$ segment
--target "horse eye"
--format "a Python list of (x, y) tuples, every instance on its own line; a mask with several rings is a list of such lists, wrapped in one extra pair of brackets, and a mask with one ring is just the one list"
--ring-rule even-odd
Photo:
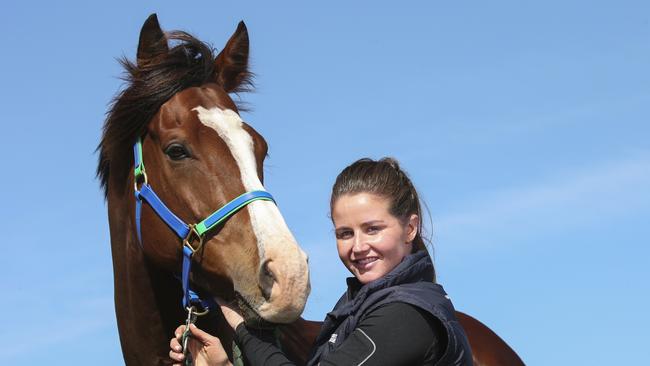
[(183, 145), (176, 143), (169, 145), (166, 149), (164, 153), (168, 155), (170, 159), (175, 160), (181, 160), (186, 158), (189, 157), (189, 153)]

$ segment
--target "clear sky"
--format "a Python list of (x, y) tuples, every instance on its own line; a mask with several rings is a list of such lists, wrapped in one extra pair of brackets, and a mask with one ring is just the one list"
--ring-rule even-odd
[(157, 11), (162, 28), (188, 30), (220, 50), (240, 20), (246, 21), (251, 39), (251, 66), (256, 75), (257, 92), (241, 95), (254, 109), (243, 116), (270, 142), (270, 156), (265, 167), (268, 190), (274, 194), (292, 231), (310, 256), (313, 290), (304, 316), (320, 321), (342, 293), (347, 273), (337, 258), (328, 212), (328, 193), (338, 171), (359, 157), (395, 156), (409, 172), (431, 211), (436, 264), (440, 280), (459, 309), (473, 315), (499, 333), (529, 365), (634, 364), (650, 359), (648, 331), (650, 322), (650, 6), (647, 1), (553, 1), (489, 1), (377, 2), (373, 1), (281, 2), (155, 1), (6, 1), (0, 10), (2, 146), (0, 284), (0, 360), (16, 365), (67, 364), (117, 365), (122, 363), (113, 307), (112, 273), (106, 208), (94, 174), (97, 156), (94, 152), (109, 100), (120, 88), (118, 56), (134, 57), (141, 25), (149, 14)]

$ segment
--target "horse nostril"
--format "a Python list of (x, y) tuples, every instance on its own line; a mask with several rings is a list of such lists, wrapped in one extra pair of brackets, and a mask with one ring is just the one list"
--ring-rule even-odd
[(266, 260), (263, 265), (262, 268), (264, 275), (268, 277), (272, 280), (274, 281), (276, 280), (274, 275), (270, 268), (269, 267), (270, 260)]
[(270, 260), (265, 260), (260, 267), (259, 279), (261, 292), (264, 297), (266, 301), (270, 301), (272, 289), (274, 283), (276, 279), (272, 271), (269, 266)]

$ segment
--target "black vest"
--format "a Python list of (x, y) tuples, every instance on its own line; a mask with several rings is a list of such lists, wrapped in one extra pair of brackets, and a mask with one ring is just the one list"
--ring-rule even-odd
[(360, 284), (356, 278), (348, 278), (348, 290), (341, 298), (332, 311), (328, 313), (313, 347), (308, 366), (317, 365), (319, 361), (342, 344), (349, 335), (356, 329), (357, 325), (365, 315), (382, 305), (394, 302), (400, 302), (412, 305), (424, 310), (440, 320), (446, 330), (447, 346), (442, 357), (436, 365), (472, 365), (472, 359), (471, 350), (465, 332), (455, 316), (455, 309), (441, 285), (433, 283), (433, 265), (429, 256), (425, 251), (420, 251), (406, 257), (399, 265), (382, 278), (364, 285)]

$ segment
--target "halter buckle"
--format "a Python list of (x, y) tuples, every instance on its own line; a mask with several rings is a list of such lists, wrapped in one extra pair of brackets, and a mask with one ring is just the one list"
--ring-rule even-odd
[[(190, 229), (187, 235), (183, 240), (183, 246), (187, 247), (191, 250), (193, 254), (200, 250), (203, 244), (203, 238), (196, 229), (196, 224), (190, 224), (189, 227)], [(196, 246), (193, 246), (193, 242), (197, 242)]]
[(134, 191), (137, 192), (139, 191), (138, 186), (140, 182), (142, 186), (148, 184), (148, 179), (144, 166), (142, 166), (135, 170), (134, 177)]

